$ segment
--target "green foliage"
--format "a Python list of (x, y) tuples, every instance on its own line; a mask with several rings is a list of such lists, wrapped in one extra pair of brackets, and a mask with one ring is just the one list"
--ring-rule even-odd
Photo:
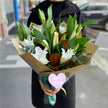
[(95, 23), (99, 23), (96, 21), (87, 21), (83, 23), (82, 26), (82, 27), (86, 25), (94, 24)]
[(68, 41), (66, 49), (70, 49), (69, 48), (73, 49), (76, 44), (76, 37), (72, 38), (72, 39)]
[(70, 15), (68, 19), (67, 25), (67, 29), (66, 30), (68, 39), (71, 39), (70, 36), (73, 37), (71, 36), (73, 32), (77, 32), (75, 30), (77, 26), (77, 22), (76, 13), (74, 15), (74, 17), (73, 17)]
[(34, 35), (39, 42), (40, 42), (41, 44), (42, 40), (47, 40), (46, 36), (42, 33), (39, 31), (35, 29), (33, 29)]
[(60, 12), (58, 23), (56, 29), (57, 32), (59, 32), (59, 28), (61, 21), (61, 14)]
[(51, 44), (52, 40), (52, 36), (49, 29), (46, 27), (45, 28), (45, 35), (49, 43)]
[(27, 36), (25, 31), (21, 24), (18, 22), (17, 21), (18, 30), (17, 28), (17, 33), (20, 40), (23, 41), (25, 37), (26, 39), (26, 35)]
[(39, 17), (42, 24), (44, 25), (46, 20), (45, 16), (43, 11), (39, 9), (38, 11), (39, 13)]
[(81, 37), (83, 38), (78, 38), (77, 41), (77, 43), (81, 44), (79, 45), (83, 45), (86, 44), (89, 40), (90, 42), (90, 38), (86, 37)]
[(23, 23), (24, 28), (28, 36), (29, 34), (31, 37), (31, 30)]
[(71, 15), (70, 15), (67, 22), (67, 30), (66, 28), (67, 35), (68, 39), (72, 33), (74, 29), (73, 23), (73, 19)]
[(47, 23), (46, 24), (47, 28), (49, 28), (51, 24), (52, 18), (52, 6), (51, 4), (47, 11), (48, 15)]
[(60, 40), (60, 41), (65, 40), (66, 40), (66, 34), (63, 34)]
[(53, 53), (58, 53), (60, 56), (62, 51), (61, 48), (63, 48), (62, 43), (60, 41), (55, 47), (53, 51)]

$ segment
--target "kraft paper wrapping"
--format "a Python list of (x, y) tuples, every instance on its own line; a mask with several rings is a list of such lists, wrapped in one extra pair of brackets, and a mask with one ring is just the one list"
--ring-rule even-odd
[[(23, 60), (29, 64), (34, 71), (40, 75), (48, 76), (49, 74), (53, 73), (58, 74), (56, 73), (61, 73), (61, 72), (65, 74), (67, 77), (71, 76), (77, 72), (79, 70), (83, 68), (84, 68), (90, 64), (90, 60), (88, 63), (81, 65), (76, 66), (68, 69), (57, 71), (55, 71), (49, 68), (43, 64), (41, 63), (29, 53), (23, 52), (20, 50), (18, 46), (19, 46), (19, 41), (20, 43), (19, 39), (12, 39), (12, 41), (15, 47), (18, 51), (19, 55)], [(99, 46), (89, 43), (88, 43), (84, 46), (88, 47), (84, 50), (82, 51), (85, 52), (91, 52), (92, 54), (92, 58), (95, 53), (98, 47)]]

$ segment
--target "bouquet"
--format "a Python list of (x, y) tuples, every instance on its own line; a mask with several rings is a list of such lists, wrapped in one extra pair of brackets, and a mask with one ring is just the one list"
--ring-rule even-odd
[[(56, 27), (52, 19), (52, 5), (48, 8), (47, 12), (48, 14), (48, 18), (46, 19), (43, 11), (39, 9), (39, 14), (40, 20), (42, 24), (38, 25), (33, 23), (32, 22), (29, 28), (24, 24), (23, 23), (23, 27), (20, 23), (17, 23), (18, 27), (17, 31), (18, 37), (18, 39), (14, 39), (12, 40), (15, 46), (19, 52), (19, 55), (31, 66), (34, 71), (38, 73), (40, 79), (48, 88), (53, 90), (56, 88), (61, 88), (64, 92), (66, 96), (66, 92), (64, 88), (62, 87), (65, 82), (76, 72), (82, 68), (86, 67), (90, 62), (90, 60), (96, 51), (98, 47), (98, 46), (88, 43), (90, 39), (91, 38), (85, 37), (81, 37), (81, 31), (83, 27), (84, 26), (90, 24), (96, 23), (96, 21), (88, 21), (82, 24), (77, 24), (77, 22), (76, 13), (72, 18), (71, 14), (68, 19), (67, 24), (65, 22), (61, 22), (61, 18), (59, 17), (58, 23)], [(44, 103), (54, 105), (56, 102), (56, 94), (52, 95), (54, 96), (49, 96), (45, 94), (44, 97)]]

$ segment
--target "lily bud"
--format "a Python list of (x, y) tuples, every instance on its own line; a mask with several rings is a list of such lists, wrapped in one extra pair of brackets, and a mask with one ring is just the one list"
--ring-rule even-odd
[(38, 12), (39, 10), (39, 17), (41, 21), (42, 24), (45, 24), (45, 16), (43, 11), (39, 9)]
[(74, 48), (74, 53), (76, 53), (76, 52), (79, 47), (79, 43), (78, 43), (74, 46), (73, 50)]
[(82, 28), (82, 25), (80, 23), (76, 30), (76, 35), (78, 36)]
[(55, 30), (55, 26), (52, 19), (50, 30), (50, 33), (53, 34)]
[(49, 51), (49, 46), (47, 41), (46, 40), (42, 40), (42, 42), (43, 46), (47, 48)]
[(54, 49), (56, 45), (57, 45), (59, 40), (58, 37), (58, 33), (56, 32), (54, 32), (53, 41), (53, 49)]
[(70, 40), (76, 36), (76, 30), (78, 26), (76, 26), (69, 39)]

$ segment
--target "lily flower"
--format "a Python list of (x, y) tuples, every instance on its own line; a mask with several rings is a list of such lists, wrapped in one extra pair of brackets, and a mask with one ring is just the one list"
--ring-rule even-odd
[(35, 48), (35, 54), (32, 54), (35, 58), (43, 64), (47, 64), (49, 62), (46, 57), (46, 55), (48, 52), (47, 53), (47, 49), (46, 47), (43, 51), (39, 46)]
[(34, 45), (33, 42), (33, 38), (32, 41), (29, 35), (27, 39), (24, 39), (24, 41), (20, 41), (20, 42), (23, 46), (27, 46)]
[(58, 43), (59, 39), (58, 37), (58, 33), (56, 32), (54, 32), (53, 41), (53, 50)]
[(50, 33), (53, 34), (55, 30), (55, 26), (53, 20), (51, 22)]
[(60, 26), (59, 25), (59, 30), (61, 34), (65, 33), (66, 31), (66, 27)]
[(34, 25), (33, 28), (39, 30), (42, 34), (44, 31), (43, 25)]
[(71, 48), (67, 50), (67, 52), (64, 51), (66, 50), (62, 48), (62, 55), (60, 60), (60, 64), (64, 63), (68, 60), (72, 58), (73, 55), (75, 55), (74, 52), (73, 48), (72, 50)]

